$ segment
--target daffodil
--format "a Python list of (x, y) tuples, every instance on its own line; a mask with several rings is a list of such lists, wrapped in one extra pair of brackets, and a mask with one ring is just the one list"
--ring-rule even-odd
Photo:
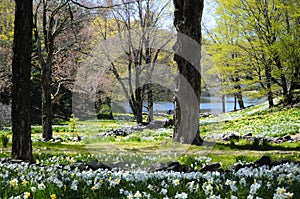
[(22, 185), (26, 185), (27, 183), (28, 182), (24, 179), (22, 182)]
[(176, 187), (177, 186), (180, 184), (180, 180), (179, 179), (175, 179), (174, 181), (173, 179), (173, 183)]
[(50, 197), (52, 199), (56, 199), (57, 198), (56, 194), (51, 194)]
[(16, 179), (14, 179), (10, 181), (10, 185), (13, 187), (19, 186), (18, 185), (18, 180)]
[(29, 198), (31, 194), (29, 193), (31, 192), (24, 192), (24, 197), (25, 199)]

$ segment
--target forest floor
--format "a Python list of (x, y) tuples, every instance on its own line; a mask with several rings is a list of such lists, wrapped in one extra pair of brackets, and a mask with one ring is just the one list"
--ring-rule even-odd
[[(41, 141), (41, 126), (32, 126), (33, 153), (36, 163), (30, 164), (10, 161), (11, 143), (10, 139), (7, 147), (3, 147), (3, 139), (0, 145), (0, 198), (93, 198), (180, 198), (184, 199), (191, 198), (290, 198), (300, 199), (300, 139), (300, 108), (287, 108), (280, 106), (268, 109), (266, 102), (243, 110), (200, 119), (200, 132), (205, 141), (202, 146), (174, 143), (172, 137), (172, 127), (168, 128), (163, 127), (164, 120), (171, 118), (159, 116), (155, 118), (156, 122), (147, 126), (137, 126), (132, 120), (100, 120), (67, 122), (53, 126), (54, 134), (54, 139), (48, 142)], [(11, 128), (7, 127), (2, 129), (0, 133), (11, 138)], [(96, 168), (110, 168), (113, 170), (105, 170)], [(131, 118), (122, 116), (121, 118)]]
[[(226, 168), (240, 160), (247, 161), (252, 161), (263, 155), (269, 155), (276, 159), (286, 158), (295, 161), (300, 161), (300, 108), (286, 108), (278, 106), (268, 110), (267, 103), (261, 103), (261, 104), (242, 110), (214, 116), (205, 117), (200, 119), (200, 133), (204, 140), (203, 146), (196, 146), (174, 143), (172, 139), (172, 127), (164, 129), (163, 124), (167, 117), (159, 116), (154, 118), (158, 121), (155, 125), (141, 126), (137, 126), (134, 121), (122, 120), (106, 120), (84, 121), (76, 121), (75, 127), (71, 133), (68, 123), (53, 126), (55, 140), (51, 142), (41, 142), (41, 126), (32, 126), (33, 153), (40, 157), (42, 153), (48, 156), (62, 154), (89, 154), (97, 158), (101, 161), (110, 163), (120, 161), (131, 163), (139, 167), (144, 167), (151, 163), (160, 162), (175, 161), (179, 160), (182, 156), (200, 156), (209, 157), (215, 162), (222, 162), (222, 167)], [(9, 157), (10, 151), (10, 147), (5, 148), (1, 147), (1, 157)], [(7, 129), (1, 132), (9, 131), (9, 127)]]

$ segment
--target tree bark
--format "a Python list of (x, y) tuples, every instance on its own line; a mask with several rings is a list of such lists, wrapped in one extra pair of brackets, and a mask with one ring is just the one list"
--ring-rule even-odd
[(12, 153), (11, 155), (12, 159), (18, 159), (33, 162), (32, 149), (31, 133), (30, 118), (30, 111), (31, 105), (30, 94), (31, 90), (30, 86), (31, 68), (32, 37), (33, 17), (32, 12), (32, 8), (33, 4), (32, 0), (16, 0), (15, 20), (14, 35), (14, 41), (13, 50), (14, 54), (13, 58), (12, 69), (13, 76), (12, 77), (13, 84), (12, 93), (12, 133), (13, 131), (12, 140)]
[(42, 135), (45, 140), (48, 141), (51, 139), (52, 139), (52, 113), (51, 94), (51, 66), (46, 65), (42, 67), (42, 79), (41, 77), (42, 85), (42, 127), (43, 131)]
[(149, 122), (149, 123), (153, 121), (153, 116), (154, 112), (153, 107), (153, 96), (152, 85), (149, 85), (149, 89), (147, 93), (148, 107), (148, 118), (147, 122)]
[(272, 78), (271, 73), (271, 69), (269, 65), (267, 65), (269, 64), (265, 65), (265, 69), (266, 81), (266, 85), (268, 92), (267, 96), (269, 105), (269, 109), (270, 108), (274, 106), (273, 99), (273, 95), (271, 85)]
[[(189, 144), (201, 145), (203, 141), (200, 137), (199, 126), (199, 111), (201, 87), (200, 61), (201, 53), (201, 21), (204, 4), (204, 0), (173, 0), (175, 8), (174, 15), (174, 25), (178, 33), (176, 43), (174, 46), (175, 54), (174, 59), (178, 66), (178, 73), (176, 91), (174, 99), (174, 104), (175, 108), (174, 119), (175, 122), (173, 136), (174, 141)], [(189, 42), (185, 39), (187, 37), (194, 40), (197, 45), (191, 46)], [(187, 55), (191, 58), (189, 61), (183, 58), (182, 55)], [(191, 98), (195, 95), (196, 99), (195, 103)], [(192, 91), (189, 91), (188, 87), (192, 87)]]
[[(235, 86), (234, 87), (237, 91), (235, 95), (237, 99), (240, 109), (244, 109), (245, 108), (243, 100), (243, 97), (240, 84), (239, 83), (240, 79), (237, 77), (235, 78), (234, 79)], [(236, 111), (236, 107), (235, 105), (235, 109)]]
[(222, 102), (222, 112), (225, 113), (226, 111), (226, 98), (225, 94), (222, 94), (221, 98)]

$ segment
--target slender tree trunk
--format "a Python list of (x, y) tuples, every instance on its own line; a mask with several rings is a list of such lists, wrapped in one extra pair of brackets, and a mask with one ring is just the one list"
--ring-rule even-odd
[(240, 109), (244, 109), (245, 108), (243, 99), (242, 92), (239, 91), (237, 94), (237, 98)]
[(226, 97), (223, 93), (221, 97), (222, 103), (222, 112), (225, 113), (226, 111), (226, 104), (225, 97)]
[(150, 84), (149, 89), (147, 93), (148, 107), (148, 122), (152, 122), (153, 120), (153, 112), (154, 114), (153, 105), (153, 97), (152, 84), (151, 86)]
[(273, 99), (273, 95), (271, 87), (272, 76), (271, 75), (271, 69), (269, 65), (267, 64), (265, 67), (266, 82), (266, 86), (268, 91), (267, 97), (268, 97), (269, 108), (273, 107), (274, 106)]
[(239, 83), (240, 79), (237, 77), (235, 78), (234, 79), (235, 84), (234, 88), (237, 90), (236, 95), (236, 96), (240, 109), (244, 109), (245, 108), (243, 100), (243, 97), (240, 84)]
[[(200, 61), (201, 53), (201, 21), (204, 4), (204, 0), (173, 0), (175, 8), (174, 17), (174, 25), (178, 33), (176, 43), (174, 46), (175, 54), (174, 59), (178, 66), (177, 86), (174, 101), (175, 110), (174, 117), (175, 122), (173, 136), (174, 141), (184, 143), (200, 145), (204, 141), (200, 138), (199, 125), (199, 111), (201, 87)], [(190, 59), (189, 61), (184, 59), (181, 55), (188, 55)], [(193, 39), (195, 43), (190, 43), (185, 36)], [(192, 100), (195, 95), (196, 100)], [(188, 90), (191, 86), (191, 91)]]
[(280, 71), (281, 86), (282, 88), (283, 96), (286, 98), (288, 94), (288, 90), (287, 81), (283, 71), (282, 70), (282, 66), (281, 61), (278, 55), (275, 55), (274, 62), (275, 60), (276, 66)]
[(237, 111), (237, 97), (235, 93), (234, 96), (234, 111)]
[(47, 141), (51, 139), (52, 139), (52, 114), (51, 95), (51, 66), (49, 66), (47, 65), (42, 67), (42, 76), (41, 80), (42, 84), (42, 120), (43, 138)]
[(32, 37), (33, 17), (32, 12), (32, 8), (33, 4), (32, 0), (16, 0), (15, 20), (14, 35), (14, 42), (13, 51), (14, 53), (12, 67), (12, 79), (13, 83), (12, 94), (12, 130), (13, 134), (12, 139), (12, 153), (11, 155), (12, 159), (16, 159), (27, 160), (31, 162), (33, 161), (32, 150), (31, 132), (30, 119), (30, 110), (31, 106), (30, 95), (31, 90), (30, 86), (31, 68)]

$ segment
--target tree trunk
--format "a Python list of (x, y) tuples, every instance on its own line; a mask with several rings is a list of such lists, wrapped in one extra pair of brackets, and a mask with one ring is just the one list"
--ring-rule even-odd
[(223, 93), (221, 97), (222, 99), (222, 112), (225, 113), (226, 111), (226, 103), (225, 96)]
[(153, 108), (153, 96), (152, 85), (149, 85), (149, 88), (147, 92), (148, 108), (148, 121), (149, 123), (153, 121), (153, 111), (154, 113)]
[(48, 66), (46, 63), (46, 65), (42, 67), (42, 76), (41, 80), (42, 84), (42, 123), (43, 135), (42, 135), (45, 140), (48, 141), (51, 139), (52, 139), (52, 114), (51, 95), (51, 66)]
[(238, 95), (234, 94), (234, 111), (237, 111), (237, 96)]
[[(176, 43), (174, 46), (175, 54), (174, 59), (178, 66), (178, 72), (176, 91), (174, 98), (174, 104), (175, 108), (174, 117), (174, 128), (173, 137), (174, 141), (183, 143), (200, 145), (204, 141), (200, 138), (199, 125), (199, 112), (201, 85), (200, 63), (201, 51), (201, 23), (203, 8), (203, 0), (191, 0), (187, 1), (183, 0), (173, 0), (175, 8), (174, 15), (174, 25), (178, 33)], [(187, 56), (189, 60), (182, 58)], [(190, 41), (191, 38), (194, 41)]]
[(275, 63), (277, 68), (281, 71), (280, 72), (281, 85), (284, 98), (286, 98), (288, 94), (288, 90), (287, 81), (282, 68), (281, 59), (280, 61), (279, 55), (276, 54), (274, 58)]
[(139, 88), (138, 87), (135, 91), (135, 94), (131, 94), (131, 100), (129, 102), (131, 109), (136, 120), (137, 125), (138, 124), (141, 124), (143, 121), (142, 113), (143, 103), (141, 93), (142, 95), (142, 90)]
[(133, 113), (136, 119), (136, 123), (139, 124), (141, 124), (143, 122), (142, 111), (142, 101), (138, 100), (134, 103), (135, 105), (135, 111), (133, 111)]
[(245, 108), (243, 99), (242, 92), (240, 91), (238, 91), (236, 95), (237, 97), (237, 99), (240, 109), (244, 109)]
[[(235, 77), (237, 78), (234, 78), (235, 85), (234, 87), (237, 91), (235, 96), (236, 96), (240, 109), (244, 109), (245, 108), (243, 100), (243, 97), (240, 84), (239, 83), (240, 80), (239, 77)], [(236, 106), (235, 109), (236, 111)]]
[(266, 83), (267, 88), (268, 92), (267, 96), (268, 98), (269, 108), (273, 107), (274, 106), (273, 99), (273, 95), (271, 87), (272, 76), (271, 75), (271, 69), (269, 65), (266, 65), (265, 67)]
[(13, 51), (14, 53), (12, 67), (12, 79), (13, 83), (12, 94), (12, 153), (11, 155), (12, 159), (20, 159), (29, 161), (33, 163), (31, 134), (30, 117), (31, 102), (30, 97), (31, 88), (30, 87), (31, 65), (32, 39), (32, 33), (33, 21), (32, 8), (33, 4), (32, 0), (16, 0), (15, 20), (14, 35), (14, 42)]

